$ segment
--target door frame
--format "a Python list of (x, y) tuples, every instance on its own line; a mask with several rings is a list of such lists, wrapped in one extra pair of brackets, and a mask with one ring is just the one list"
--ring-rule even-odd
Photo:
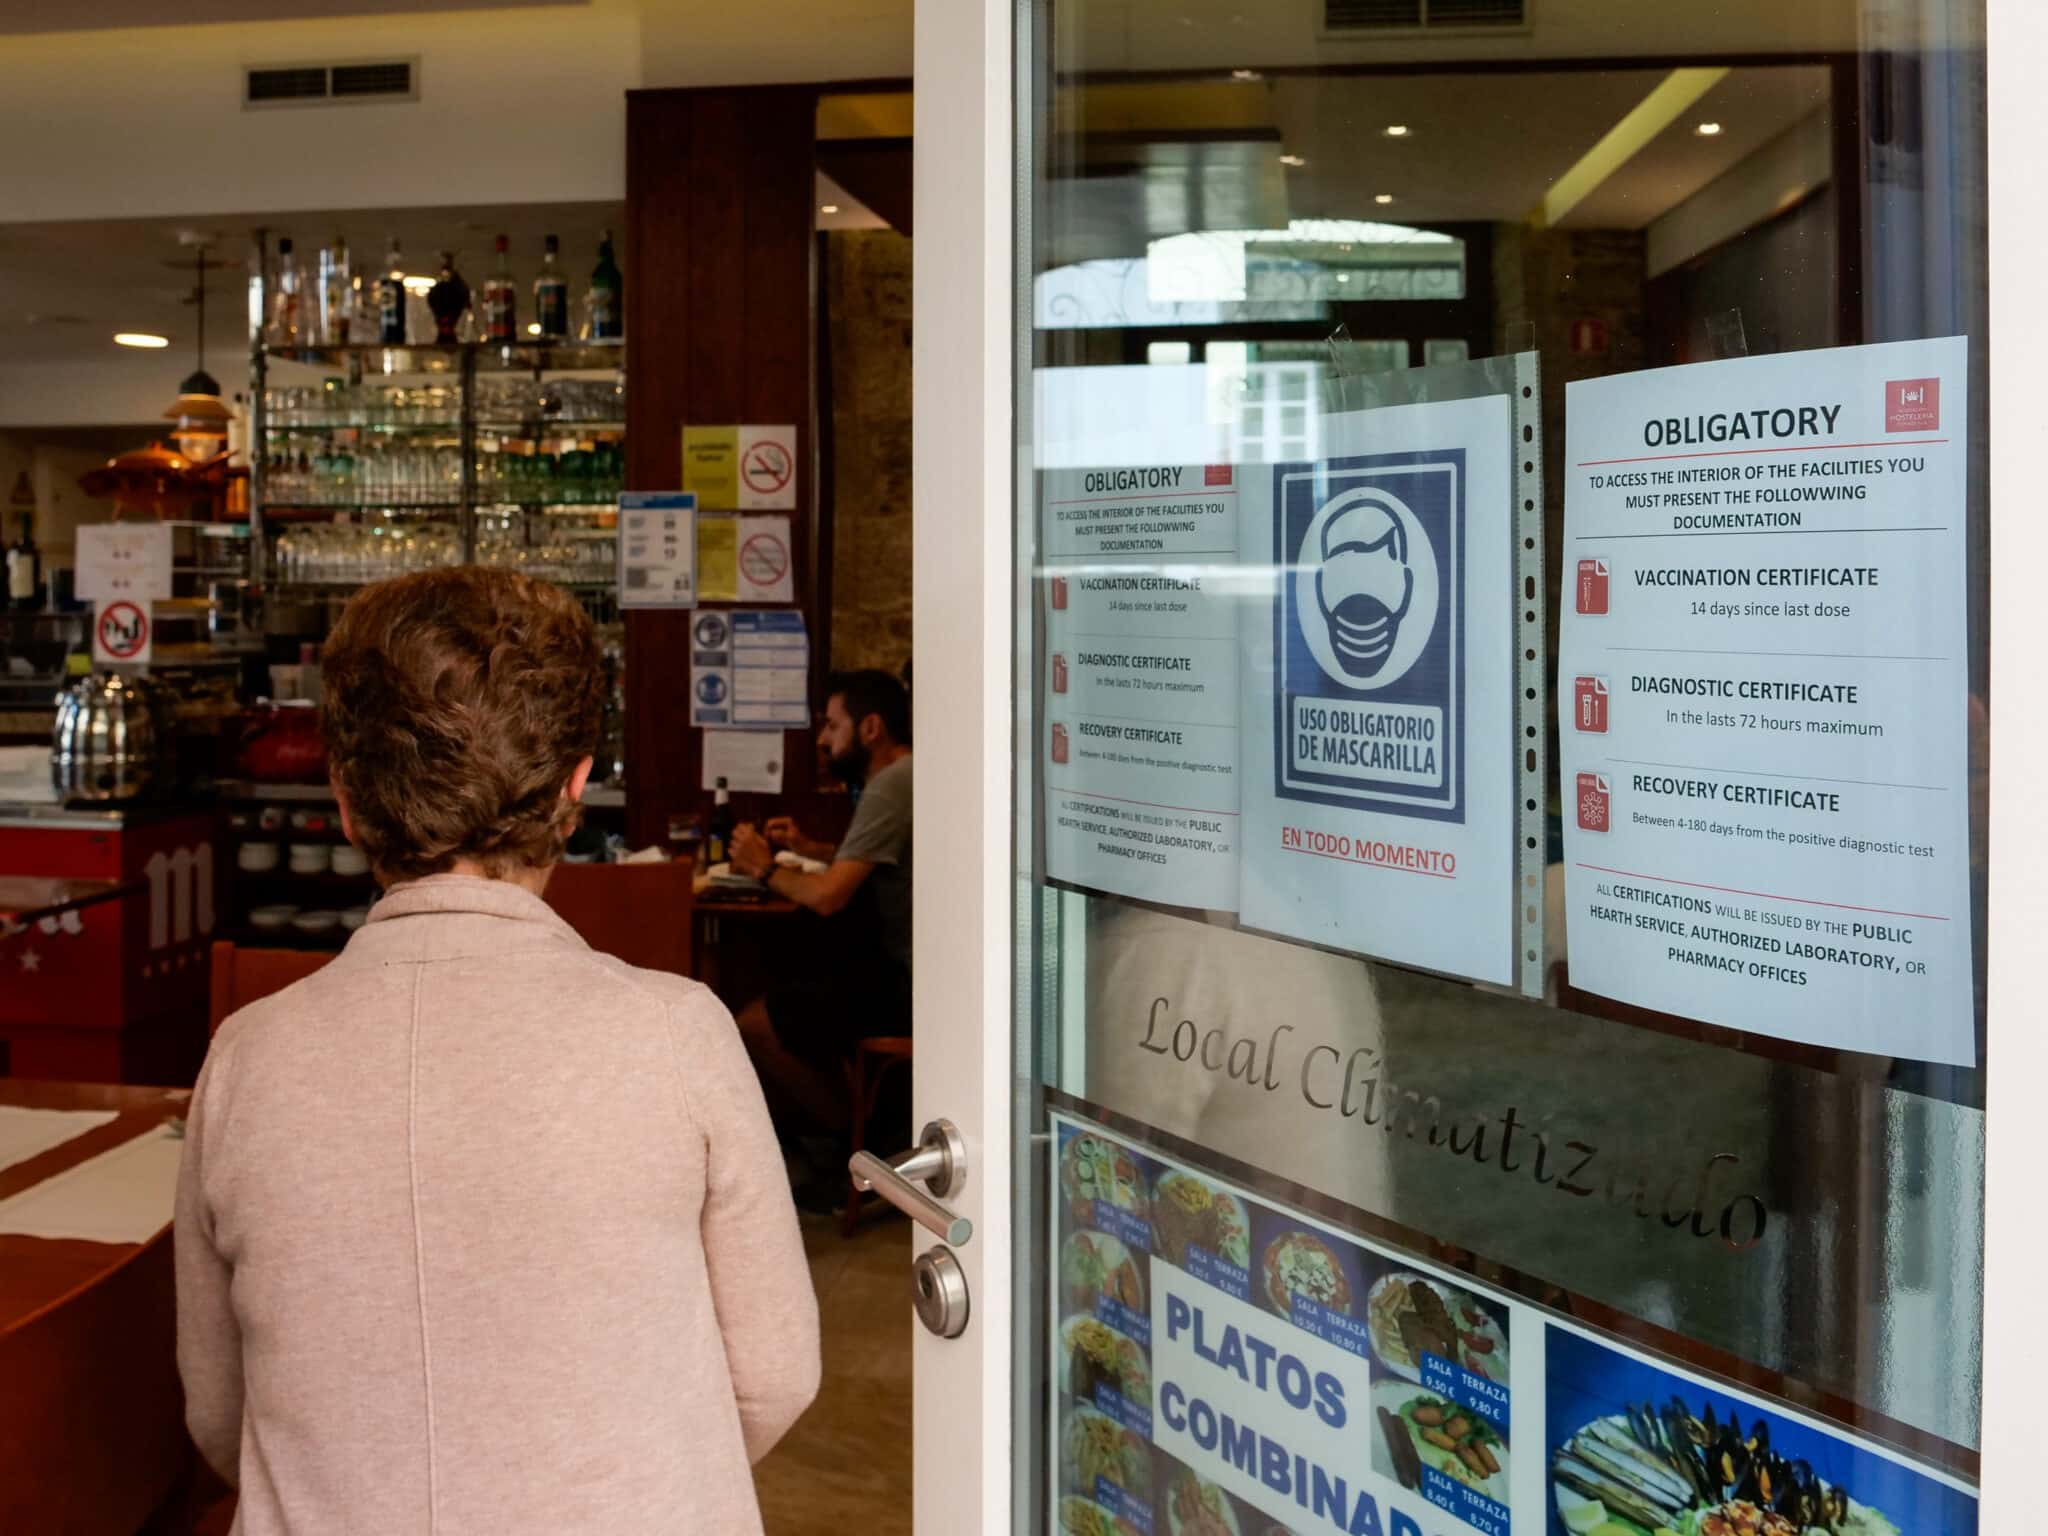
[[(1015, 661), (1016, 188), (1023, 155), (1013, 68), (1031, 0), (915, 0), (914, 482), (922, 509), (914, 544), (914, 680), (921, 701), (914, 767), (923, 858), (914, 923), (917, 1124), (944, 1115), (966, 1132), (971, 1176), (953, 1203), (977, 1228), (959, 1252), (973, 1298), (967, 1333), (947, 1342), (913, 1326), (917, 1536), (1008, 1532), (1032, 1467), (1017, 1462), (1015, 1320), (1030, 1317), (1012, 1225), (1020, 1174), (1011, 1153), (1021, 1113), (1012, 985), (1017, 921), (1012, 720)], [(1998, 706), (1990, 756), (1997, 815), (1987, 918), (1989, 1050), (1985, 1240), (1984, 1399), (1982, 1531), (2000, 1536), (2033, 1529), (2032, 1492), (2020, 1475), (2040, 1454), (2036, 1384), (2048, 1374), (2048, 1334), (2034, 1326), (2048, 1249), (2033, 1141), (2034, 1087), (2048, 1081), (2048, 1029), (2039, 1028), (2048, 917), (2048, 796), (2024, 792), (2048, 761), (2048, 628), (2036, 573), (2048, 568), (2048, 524), (2033, 509), (2040, 427), (2048, 402), (2048, 307), (2033, 291), (2048, 240), (2048, 183), (2039, 174), (2039, 145), (2048, 144), (2048, 18), (2032, 0), (1988, 0), (1992, 521), (1991, 647)]]
[[(918, 514), (913, 553), (913, 677), (918, 719), (913, 765), (920, 857), (913, 925), (914, 1125), (948, 1117), (965, 1133), (968, 1181), (947, 1203), (975, 1224), (975, 1235), (957, 1250), (972, 1298), (966, 1333), (945, 1341), (913, 1323), (915, 1530), (921, 1536), (1010, 1531), (1013, 1469), (1012, 1015), (1013, 333), (1013, 7), (1004, 0), (916, 0), (914, 26), (913, 485)], [(929, 1234), (913, 1228), (916, 1251), (934, 1246)]]

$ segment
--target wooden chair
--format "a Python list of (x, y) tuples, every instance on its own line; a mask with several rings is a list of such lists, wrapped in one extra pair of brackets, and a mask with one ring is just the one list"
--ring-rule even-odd
[(244, 948), (227, 941), (217, 941), (213, 946), (211, 960), (211, 998), (209, 1016), (209, 1038), (231, 1014), (250, 1003), (277, 992), (323, 967), (333, 956), (327, 953), (280, 949)]
[(684, 860), (655, 864), (560, 864), (554, 869), (544, 894), (545, 901), (593, 948), (637, 967), (690, 975), (693, 916), (693, 867)]
[[(867, 1121), (874, 1110), (878, 1093), (888, 1073), (898, 1067), (907, 1067), (912, 1060), (913, 1038), (905, 1036), (874, 1036), (860, 1041), (847, 1068), (851, 1115), (851, 1153), (863, 1150)], [(842, 1218), (842, 1235), (850, 1237), (858, 1225), (864, 1194), (849, 1176), (849, 1194)]]

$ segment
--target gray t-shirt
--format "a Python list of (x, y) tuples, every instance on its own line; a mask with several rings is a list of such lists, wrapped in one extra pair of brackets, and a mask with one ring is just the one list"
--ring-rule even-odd
[(862, 860), (875, 866), (867, 881), (874, 893), (884, 948), (890, 957), (907, 970), (911, 963), (912, 859), (912, 761), (907, 753), (867, 781), (846, 834), (836, 849), (836, 858)]

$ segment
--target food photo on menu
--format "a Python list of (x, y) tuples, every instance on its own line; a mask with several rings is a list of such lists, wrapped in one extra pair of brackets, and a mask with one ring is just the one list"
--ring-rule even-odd
[(1976, 1502), (1968, 1492), (1851, 1438), (1720, 1388), (1655, 1366), (1629, 1353), (1554, 1326), (1547, 1330), (1547, 1437), (1551, 1536), (1974, 1536), (1978, 1529)]

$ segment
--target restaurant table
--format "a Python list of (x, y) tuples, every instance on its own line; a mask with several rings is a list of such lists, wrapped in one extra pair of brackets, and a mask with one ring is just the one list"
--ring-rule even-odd
[[(169, 1209), (160, 1230), (143, 1242), (90, 1242), (0, 1234), (0, 1532), (132, 1536), (178, 1482), (190, 1455), (175, 1357), (175, 1297)], [(182, 1090), (0, 1079), (0, 1105), (38, 1109), (114, 1111), (117, 1118), (0, 1171), (0, 1199), (8, 1198), (148, 1133), (182, 1112), (189, 1095)]]
[(732, 898), (700, 889), (693, 904), (692, 976), (712, 989), (735, 1012), (760, 991), (777, 968), (768, 950), (803, 909), (793, 902), (779, 898)]

